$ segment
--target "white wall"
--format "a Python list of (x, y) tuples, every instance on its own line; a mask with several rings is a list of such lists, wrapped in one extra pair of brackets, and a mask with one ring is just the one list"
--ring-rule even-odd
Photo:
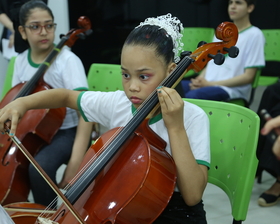
[[(55, 41), (56, 45), (60, 40), (60, 37), (59, 39), (60, 34), (67, 34), (70, 29), (69, 27), (68, 6), (68, 1), (66, 0), (48, 0), (48, 5), (51, 9), (54, 15), (55, 19), (55, 22), (59, 25), (57, 25)], [(8, 60), (4, 59), (1, 53), (0, 54), (0, 96), (1, 96), (3, 85), (8, 64)], [(0, 24), (0, 37), (2, 34), (3, 26), (4, 25)]]
[[(7, 59), (3, 58), (2, 54), (0, 52), (0, 96), (1, 98), (3, 85), (5, 79), (6, 69), (7, 69), (8, 61)], [(3, 26), (4, 25), (0, 24), (0, 37), (2, 36)]]
[(48, 0), (48, 5), (51, 9), (54, 15), (55, 21), (58, 25), (57, 25), (55, 41), (56, 44), (59, 43), (60, 39), (60, 37), (59, 39), (60, 34), (67, 34), (70, 29), (69, 27), (68, 6), (68, 1), (66, 0)]

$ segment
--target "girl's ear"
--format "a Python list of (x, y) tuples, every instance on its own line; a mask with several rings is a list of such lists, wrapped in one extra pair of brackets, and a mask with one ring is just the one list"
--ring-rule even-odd
[(250, 13), (254, 10), (255, 6), (256, 5), (252, 4), (248, 6), (248, 13)]
[(25, 30), (23, 26), (19, 26), (18, 28), (19, 32), (20, 33), (23, 40), (27, 40), (27, 36)]
[(176, 67), (177, 66), (176, 63), (172, 62), (168, 67), (168, 73), (170, 74)]

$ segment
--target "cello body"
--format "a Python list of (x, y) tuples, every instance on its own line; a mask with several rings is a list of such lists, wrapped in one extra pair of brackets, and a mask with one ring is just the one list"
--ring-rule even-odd
[[(2, 205), (9, 204), (14, 202), (27, 201), (30, 188), (29, 186), (28, 171), (29, 162), (26, 157), (22, 154), (14, 143), (10, 139), (8, 135), (0, 135), (0, 156), (1, 160), (0, 167), (0, 174), (1, 178), (0, 187), (0, 199)], [(30, 153), (33, 155), (45, 144), (49, 144), (52, 138), (61, 126), (66, 113), (66, 108), (59, 108), (57, 109), (46, 109), (36, 110), (36, 114), (31, 110), (24, 115), (19, 124), (17, 131), (17, 137), (22, 143), (28, 147)], [(7, 104), (12, 101), (24, 84), (22, 83), (17, 85), (8, 92), (0, 103), (0, 108), (4, 107)], [(35, 92), (46, 90), (51, 88), (46, 84), (41, 84), (36, 87), (34, 91)]]
[[(110, 161), (97, 177), (75, 203), (74, 206), (87, 224), (101, 224), (119, 223), (117, 224), (151, 223), (159, 216), (168, 203), (173, 193), (176, 181), (176, 170), (174, 162), (170, 155), (164, 150), (166, 143), (160, 138), (154, 135), (153, 131), (147, 127), (145, 121), (142, 126), (137, 130)], [(103, 145), (110, 140), (111, 136), (117, 132), (119, 128), (115, 128), (102, 135), (90, 148), (85, 156), (81, 167), (84, 167), (93, 158), (98, 159), (97, 155), (102, 151)], [(55, 222), (64, 224), (73, 223), (79, 223), (71, 214), (63, 204), (50, 219)], [(145, 136), (150, 136), (151, 138), (142, 136), (143, 131), (142, 127), (144, 127)]]
[[(18, 202), (20, 203), (16, 203), (8, 204), (4, 206), (3, 207), (11, 218), (15, 224), (26, 224), (35, 223), (35, 222), (37, 218), (40, 213), (45, 210), (45, 206), (39, 204), (26, 202)], [(50, 213), (53, 213), (53, 211), (50, 211)]]

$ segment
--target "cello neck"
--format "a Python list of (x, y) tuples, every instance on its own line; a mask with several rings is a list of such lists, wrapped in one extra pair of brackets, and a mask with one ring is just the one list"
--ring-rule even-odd
[(38, 82), (42, 77), (50, 66), (52, 62), (58, 54), (68, 39), (67, 36), (64, 36), (56, 47), (53, 48), (53, 49), (47, 57), (45, 61), (41, 64), (36, 72), (33, 76), (23, 87), (19, 92), (15, 98), (15, 99), (21, 97), (29, 95), (34, 89), (36, 86)]

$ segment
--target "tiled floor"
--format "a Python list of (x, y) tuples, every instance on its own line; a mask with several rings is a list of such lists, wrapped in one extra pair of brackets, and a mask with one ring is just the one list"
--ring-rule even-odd
[[(242, 223), (247, 224), (280, 224), (279, 210), (280, 212), (280, 203), (274, 206), (270, 207), (261, 207), (257, 205), (257, 200), (260, 194), (271, 186), (274, 180), (271, 176), (264, 172), (262, 184), (255, 183), (253, 189), (250, 203), (249, 208), (246, 220)], [(208, 224), (231, 224), (232, 222), (231, 209), (229, 201), (226, 194), (220, 189), (212, 184), (208, 184), (203, 198), (207, 215)]]
[[(242, 223), (247, 224), (280, 224), (280, 217), (278, 212), (280, 212), (280, 203), (274, 206), (270, 207), (262, 207), (258, 206), (257, 201), (258, 198), (261, 193), (270, 187), (275, 180), (268, 174), (265, 171), (263, 174), (263, 180), (261, 184), (255, 183), (252, 191), (252, 195), (246, 220)], [(231, 224), (232, 222), (231, 209), (229, 201), (226, 194), (220, 189), (212, 184), (208, 184), (205, 192), (203, 198), (207, 215), (208, 224)], [(258, 107), (261, 96), (264, 89), (265, 88), (259, 87), (256, 92), (255, 99), (251, 107), (252, 110), (256, 111)], [(57, 177), (59, 179), (64, 171), (65, 165), (59, 169)], [(32, 196), (30, 194), (30, 200), (32, 200)]]

